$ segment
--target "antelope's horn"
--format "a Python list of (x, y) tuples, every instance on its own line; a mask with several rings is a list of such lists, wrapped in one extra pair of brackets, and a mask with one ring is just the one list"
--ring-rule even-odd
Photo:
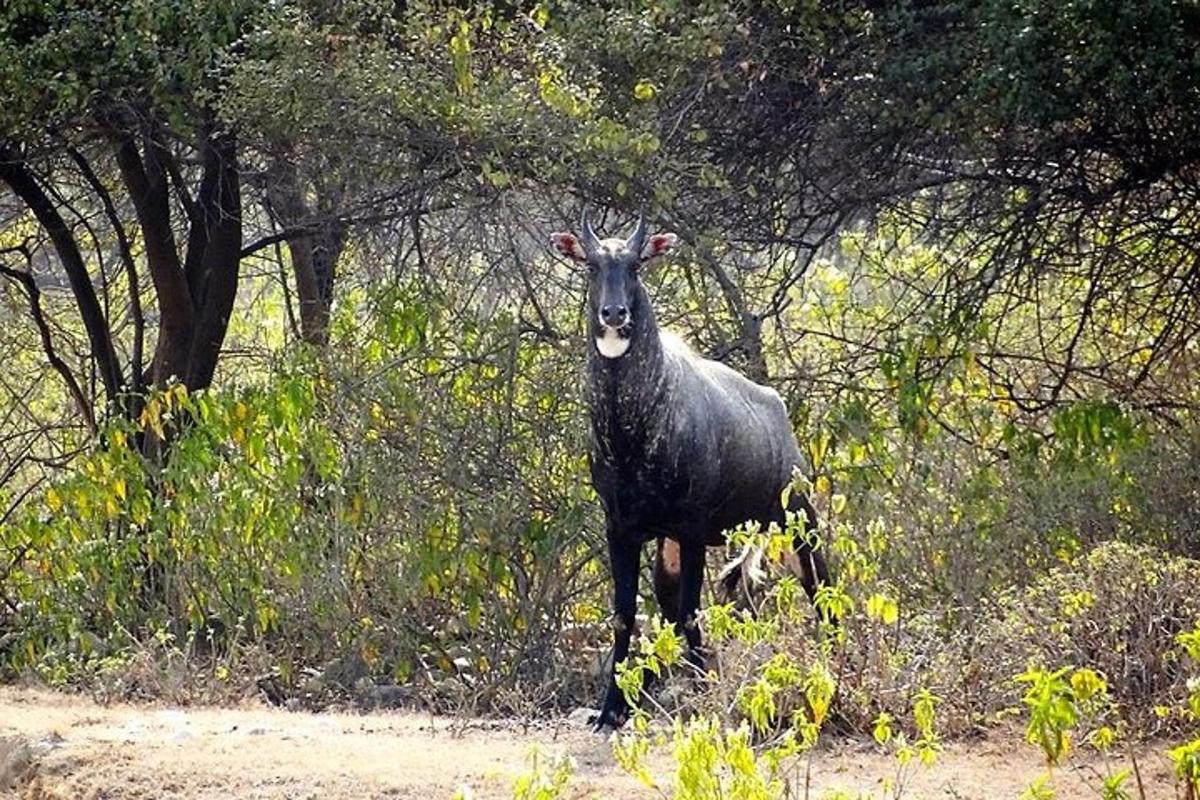
[(598, 239), (591, 225), (586, 207), (585, 206), (582, 212), (580, 226), (581, 238), (585, 251), (591, 252), (598, 248)]

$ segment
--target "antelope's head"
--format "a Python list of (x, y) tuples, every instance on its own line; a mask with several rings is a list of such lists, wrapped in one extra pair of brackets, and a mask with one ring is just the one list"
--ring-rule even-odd
[(588, 267), (588, 299), (590, 322), (594, 343), (601, 356), (612, 359), (621, 358), (629, 348), (635, 321), (649, 310), (640, 306), (648, 301), (640, 283), (640, 269), (643, 264), (669, 250), (678, 239), (674, 233), (647, 234), (644, 217), (640, 216), (635, 231), (627, 238), (599, 238), (591, 226), (586, 210), (582, 214), (579, 236), (569, 231), (551, 234), (551, 241), (560, 253)]

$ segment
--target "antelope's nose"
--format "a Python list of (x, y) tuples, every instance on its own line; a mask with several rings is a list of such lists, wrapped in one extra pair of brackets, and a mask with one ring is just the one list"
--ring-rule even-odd
[(623, 326), (628, 322), (629, 316), (628, 310), (626, 306), (621, 304), (609, 304), (603, 306), (600, 311), (601, 322), (606, 325), (611, 327), (618, 328)]

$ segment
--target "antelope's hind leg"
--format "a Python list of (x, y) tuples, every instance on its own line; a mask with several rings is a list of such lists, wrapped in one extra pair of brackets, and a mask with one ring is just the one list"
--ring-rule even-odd
[(679, 615), (680, 605), (680, 574), (681, 566), (680, 547), (678, 542), (664, 537), (658, 537), (653, 573), (653, 587), (660, 612), (665, 620), (675, 624), (676, 631), (682, 634)]
[(680, 547), (679, 595), (678, 616), (683, 634), (688, 644), (687, 660), (702, 673), (704, 667), (704, 657), (702, 651), (702, 639), (698, 619), (704, 574), (706, 551), (704, 538), (686, 540)]
[[(794, 553), (799, 564), (801, 584), (811, 601), (815, 602), (817, 592), (821, 586), (831, 584), (831, 576), (822, 551), (815, 546), (812, 537), (816, 536), (819, 522), (815, 510), (808, 499), (802, 494), (793, 494), (788, 507), (790, 511), (803, 515), (806, 521), (804, 534), (795, 536), (793, 543)], [(830, 615), (825, 621), (836, 626), (839, 622), (835, 616)]]

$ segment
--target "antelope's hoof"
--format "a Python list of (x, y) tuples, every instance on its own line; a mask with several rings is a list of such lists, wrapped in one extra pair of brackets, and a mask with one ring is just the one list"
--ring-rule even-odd
[(611, 709), (606, 708), (598, 713), (590, 716), (587, 723), (592, 727), (592, 733), (605, 734), (613, 732), (621, 728), (627, 720), (627, 714)]

